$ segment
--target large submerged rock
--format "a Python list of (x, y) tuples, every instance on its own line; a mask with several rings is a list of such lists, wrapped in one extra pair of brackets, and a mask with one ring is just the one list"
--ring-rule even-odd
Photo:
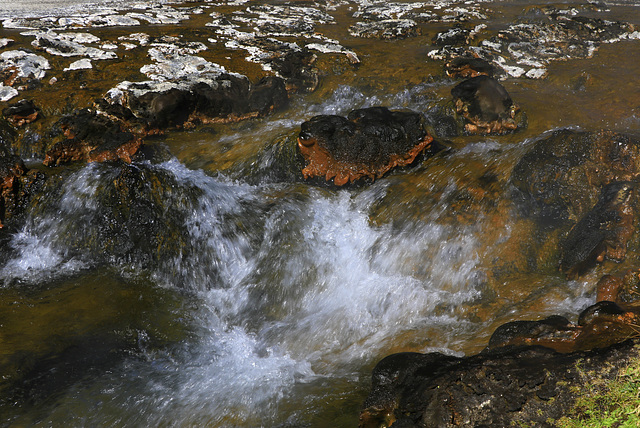
[(636, 191), (638, 178), (640, 174), (640, 141), (631, 136), (608, 131), (592, 132), (568, 130), (558, 130), (534, 143), (533, 147), (520, 160), (513, 170), (510, 181), (515, 187), (514, 198), (523, 216), (534, 219), (543, 230), (558, 230), (562, 233), (559, 244), (559, 269), (571, 279), (579, 277), (604, 260), (622, 261), (625, 257), (628, 243), (636, 235), (638, 202)]
[(635, 182), (640, 176), (640, 141), (633, 136), (609, 131), (592, 132), (563, 129), (554, 132), (535, 142), (531, 149), (520, 160), (514, 168), (510, 179), (517, 191), (515, 196), (524, 212), (542, 220), (558, 222), (576, 222), (597, 203), (602, 187), (614, 182)]
[(308, 163), (302, 171), (305, 178), (322, 177), (327, 181), (333, 179), (334, 184), (340, 186), (364, 178), (374, 180), (381, 177), (394, 167), (410, 165), (434, 140), (425, 129), (422, 114), (408, 111), (391, 111), (383, 107), (373, 107), (353, 111), (346, 117), (330, 115), (317, 116), (302, 124), (298, 140), (299, 151)]
[(553, 316), (537, 321), (513, 321), (500, 326), (491, 336), (487, 349), (497, 349), (510, 346), (526, 346), (537, 345), (566, 353), (578, 351), (586, 351), (598, 348), (604, 348), (637, 336), (637, 325), (640, 315), (637, 308), (624, 304), (620, 305), (611, 301), (600, 301), (583, 310), (579, 315), (577, 323), (573, 323), (561, 316)]
[(626, 254), (627, 244), (635, 231), (635, 220), (637, 213), (635, 194), (635, 184), (631, 182), (613, 182), (603, 188), (599, 199), (595, 206), (575, 224), (561, 244), (562, 252), (560, 263), (560, 269), (570, 278), (574, 278), (583, 274), (597, 263), (606, 259), (622, 261)]

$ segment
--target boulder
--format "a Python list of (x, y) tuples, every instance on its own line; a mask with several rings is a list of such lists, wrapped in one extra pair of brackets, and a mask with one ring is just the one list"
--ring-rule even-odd
[(559, 351), (569, 352), (573, 350), (575, 341), (581, 331), (579, 327), (569, 322), (569, 320), (561, 316), (552, 316), (545, 319), (537, 321), (515, 321), (504, 324), (496, 329), (489, 340), (488, 349), (494, 349), (507, 346), (541, 345)]
[[(157, 268), (164, 263), (171, 268), (179, 269), (171, 264), (179, 256), (192, 257), (198, 242), (189, 239), (189, 229), (184, 226), (189, 216), (198, 206), (198, 198), (203, 193), (194, 186), (185, 185), (169, 171), (150, 162), (131, 163), (117, 162), (104, 162), (86, 166), (68, 177), (68, 169), (61, 170), (40, 194), (39, 199), (30, 209), (31, 220), (39, 222), (30, 226), (37, 234), (52, 227), (57, 232), (47, 236), (51, 245), (61, 249), (61, 257), (65, 260), (84, 260), (88, 265), (101, 264), (132, 264), (140, 268)], [(88, 193), (68, 191), (75, 186), (82, 186)], [(73, 216), (54, 222), (63, 212)], [(53, 226), (46, 224), (52, 222)]]
[(141, 138), (136, 136), (132, 133), (124, 130), (120, 122), (88, 109), (82, 109), (64, 117), (58, 121), (56, 128), (60, 130), (54, 141), (56, 141), (46, 153), (43, 163), (47, 166), (53, 166), (74, 161), (100, 162), (119, 159), (131, 163), (131, 157), (136, 154), (142, 144)]
[(421, 152), (431, 145), (433, 139), (425, 129), (423, 115), (409, 111), (391, 111), (383, 107), (373, 107), (353, 111), (346, 117), (331, 115), (323, 115), (317, 116), (302, 124), (298, 140), (298, 149), (308, 164), (301, 170), (305, 178), (322, 177), (327, 181), (332, 179), (335, 185), (340, 186), (364, 178), (374, 180), (381, 177), (392, 168), (411, 164)]
[(458, 56), (453, 58), (445, 64), (445, 72), (449, 77), (458, 78), (464, 78), (466, 79), (476, 77), (481, 75), (485, 75), (489, 77), (496, 77), (497, 73), (496, 67), (486, 60), (484, 59), (471, 56)]
[(7, 119), (8, 122), (17, 127), (20, 127), (36, 120), (39, 116), (40, 111), (31, 100), (24, 99), (16, 103), (11, 104), (2, 111), (3, 116)]
[(411, 353), (393, 354), (380, 361), (373, 370), (371, 392), (365, 401), (360, 416), (360, 427), (425, 427), (490, 426), (494, 427), (521, 426), (553, 426), (551, 422), (566, 415), (575, 402), (575, 390), (581, 388), (587, 380), (601, 379), (605, 381), (614, 378), (620, 369), (626, 366), (631, 358), (638, 358), (640, 351), (631, 340), (605, 349), (584, 352), (562, 353), (540, 346), (506, 347), (463, 358), (434, 353), (427, 354)]
[(464, 81), (453, 88), (451, 92), (456, 113), (465, 119), (465, 131), (471, 134), (501, 134), (514, 131), (520, 126), (515, 118), (519, 108), (512, 100), (505, 88), (496, 80), (485, 75), (480, 75)]
[(107, 93), (106, 99), (98, 104), (103, 112), (125, 122), (129, 128), (139, 128), (138, 133), (148, 134), (169, 128), (190, 127), (200, 123), (208, 123), (233, 122), (253, 117), (264, 116), (288, 103), (287, 91), (283, 79), (276, 77), (265, 77), (253, 85), (245, 76), (233, 74), (221, 74), (217, 77), (183, 82), (159, 82), (150, 81), (133, 83), (125, 81)]
[(634, 306), (638, 300), (638, 295), (640, 292), (640, 270), (632, 269), (620, 274), (607, 274), (602, 277), (597, 284), (597, 292), (596, 301), (611, 301), (616, 303), (623, 307)]
[(561, 352), (567, 353), (577, 351), (585, 351), (598, 348), (604, 348), (623, 341), (629, 338), (637, 336), (637, 327), (640, 316), (640, 312), (636, 306), (623, 305), (610, 301), (600, 301), (583, 310), (579, 315), (577, 324), (572, 323), (562, 316), (553, 316), (537, 321), (515, 321), (507, 323), (497, 328), (490, 339), (487, 349), (492, 350), (512, 346), (520, 346), (539, 345)]

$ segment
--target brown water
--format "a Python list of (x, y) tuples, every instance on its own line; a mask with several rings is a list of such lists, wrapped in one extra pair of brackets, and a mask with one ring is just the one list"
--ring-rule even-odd
[[(468, 355), (482, 350), (494, 328), (505, 322), (561, 314), (573, 319), (580, 310), (594, 301), (595, 282), (605, 272), (625, 271), (638, 259), (639, 242), (631, 242), (626, 263), (606, 262), (579, 281), (567, 281), (557, 270), (558, 233), (539, 237), (532, 221), (516, 217), (508, 195), (510, 170), (538, 136), (555, 128), (607, 129), (640, 134), (640, 44), (637, 40), (601, 45), (592, 58), (553, 62), (545, 80), (507, 79), (502, 83), (527, 115), (529, 127), (514, 134), (496, 137), (457, 136), (446, 143), (454, 149), (366, 186), (341, 190), (270, 180), (268, 146), (296, 133), (302, 121), (321, 113), (345, 114), (355, 108), (376, 104), (424, 111), (448, 99), (455, 81), (443, 77), (441, 62), (427, 59), (431, 38), (449, 24), (423, 25), (420, 37), (388, 41), (353, 38), (346, 30), (355, 20), (347, 5), (331, 13), (339, 23), (315, 29), (353, 49), (363, 62), (356, 68), (339, 57), (320, 56), (321, 84), (315, 92), (296, 96), (289, 108), (263, 119), (171, 132), (147, 144), (166, 145), (177, 159), (154, 167), (172, 174), (183, 187), (200, 189), (198, 204), (184, 207), (185, 229), (199, 251), (154, 265), (115, 259), (105, 264), (71, 248), (91, 233), (95, 197), (110, 181), (108, 169), (92, 166), (70, 172), (64, 182), (66, 193), (47, 213), (35, 209), (24, 229), (11, 236), (14, 254), (4, 257), (0, 273), (5, 285), (0, 290), (0, 418), (10, 426), (354, 426), (376, 361), (393, 352), (438, 350)], [(95, 62), (95, 69), (74, 74), (60, 71), (70, 60), (53, 58), (49, 77), (58, 76), (58, 83), (29, 91), (50, 117), (88, 103), (122, 80), (143, 80), (138, 68), (147, 62), (146, 51), (122, 52), (123, 61)], [(207, 12), (177, 26), (151, 26), (90, 30), (104, 40), (139, 31), (151, 34), (182, 34), (188, 40), (207, 42)], [(244, 61), (243, 54), (217, 45), (198, 55), (256, 79), (264, 73), (257, 65)], [(494, 32), (512, 23), (528, 2), (492, 2), (488, 31)], [(640, 7), (618, 5), (606, 16), (640, 25)], [(16, 37), (18, 47), (29, 45), (12, 30), (0, 30), (0, 37)]]

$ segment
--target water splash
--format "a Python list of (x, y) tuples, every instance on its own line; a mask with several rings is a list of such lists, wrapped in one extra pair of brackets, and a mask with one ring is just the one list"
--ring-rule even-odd
[[(96, 381), (107, 393), (110, 402), (128, 423), (210, 424), (215, 426), (270, 423), (283, 417), (280, 407), (298, 385), (354, 376), (363, 363), (370, 363), (402, 333), (430, 324), (459, 328), (466, 324), (452, 312), (433, 313), (440, 304), (455, 307), (478, 297), (476, 243), (471, 231), (461, 231), (435, 224), (421, 224), (401, 229), (370, 224), (369, 206), (387, 193), (384, 181), (365, 191), (325, 190), (288, 184), (253, 186), (190, 170), (174, 160), (158, 165), (133, 165), (146, 173), (168, 174), (174, 193), (197, 196), (166, 199), (182, 214), (181, 235), (187, 235), (190, 247), (156, 263), (136, 265), (148, 272), (158, 285), (190, 290), (199, 304), (189, 312), (197, 336), (162, 353), (145, 353), (143, 345), (139, 357), (127, 360), (119, 370)], [(34, 282), (46, 275), (63, 275), (91, 265), (97, 253), (90, 251), (80, 258), (81, 248), (70, 248), (92, 236), (96, 218), (105, 215), (103, 194), (120, 170), (89, 165), (70, 177), (52, 210), (33, 214), (13, 243), (17, 254), (0, 272), (5, 279), (33, 274)], [(109, 408), (89, 417), (95, 423), (106, 423)], [(79, 385), (68, 391), (69, 404), (78, 405), (70, 395), (85, 393)], [(53, 422), (65, 408), (61, 403), (50, 416)], [(131, 259), (120, 259), (122, 271)], [(432, 346), (446, 346), (446, 341), (434, 341)], [(141, 271), (129, 268), (130, 276)]]

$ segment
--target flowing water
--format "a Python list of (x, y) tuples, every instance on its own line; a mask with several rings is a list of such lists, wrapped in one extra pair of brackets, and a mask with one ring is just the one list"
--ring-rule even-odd
[[(594, 130), (605, 128), (640, 134), (640, 51), (637, 41), (603, 45), (593, 58), (552, 63), (547, 80), (507, 80), (504, 84), (529, 117), (528, 130), (501, 137), (459, 137), (447, 142), (451, 149), (371, 184), (339, 189), (279, 178), (277, 145), (296, 133), (301, 122), (317, 114), (344, 114), (355, 108), (378, 105), (427, 112), (437, 102), (448, 97), (453, 80), (428, 78), (440, 65), (426, 62), (425, 38), (377, 42), (352, 38), (350, 47), (363, 55), (363, 65), (332, 78), (325, 77), (316, 93), (298, 96), (286, 110), (264, 119), (170, 133), (165, 139), (148, 144), (168, 147), (174, 157), (161, 163), (142, 162), (131, 166), (90, 165), (73, 168), (61, 175), (59, 190), (43, 197), (29, 214), (24, 227), (7, 237), (11, 251), (0, 256), (0, 367), (5, 371), (0, 388), (0, 422), (13, 426), (354, 426), (368, 387), (372, 367), (384, 356), (398, 351), (438, 351), (461, 356), (481, 351), (493, 330), (503, 322), (562, 314), (574, 319), (577, 312), (592, 303), (599, 269), (578, 281), (567, 281), (558, 273), (554, 249), (539, 241), (529, 259), (532, 224), (518, 216), (509, 196), (508, 174), (538, 136), (549, 130), (567, 126)], [(103, 230), (118, 230), (104, 219), (109, 192), (122, 169), (147, 177), (162, 176), (172, 186), (162, 192), (173, 240), (159, 244), (125, 224), (114, 239)], [(504, 27), (524, 3), (496, 2), (494, 28)], [(612, 17), (640, 24), (640, 8), (622, 6)], [(589, 75), (587, 88), (576, 89), (576, 79)], [(332, 36), (346, 38), (346, 29), (331, 27)], [(335, 13), (350, 16), (344, 7)]]

